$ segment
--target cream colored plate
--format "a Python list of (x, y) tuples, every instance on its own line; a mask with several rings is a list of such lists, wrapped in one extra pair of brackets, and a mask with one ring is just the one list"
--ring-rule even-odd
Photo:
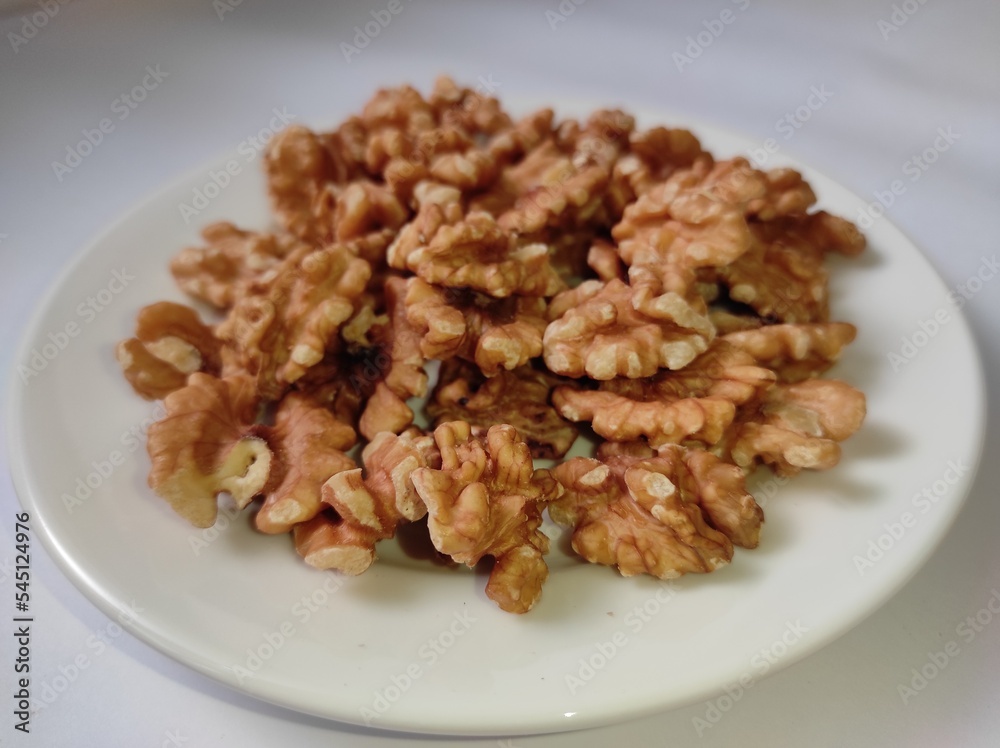
[[(264, 229), (268, 217), (260, 165), (235, 152), (156, 194), (94, 241), (63, 275), (36, 311), (17, 360), (23, 368), (12, 373), (8, 422), (16, 487), (37, 531), (69, 578), (110, 617), (123, 617), (132, 632), (162, 652), (236, 689), (290, 708), (343, 721), (418, 732), (504, 734), (568, 730), (633, 718), (719, 694), (727, 684), (759, 678), (818, 650), (876, 609), (925, 562), (956, 516), (972, 480), (983, 437), (984, 391), (975, 347), (965, 322), (946, 301), (947, 289), (915, 246), (884, 218), (869, 229), (870, 251), (857, 260), (833, 260), (832, 291), (834, 316), (857, 324), (861, 332), (834, 372), (867, 392), (870, 412), (865, 428), (845, 445), (843, 463), (831, 472), (803, 476), (784, 485), (760, 479), (767, 520), (759, 550), (738, 550), (731, 566), (710, 575), (684, 578), (669, 586), (577, 563), (556, 552), (541, 603), (522, 617), (501, 613), (483, 594), (485, 577), (413, 560), (386, 543), (380, 561), (362, 577), (344, 580), (301, 564), (288, 538), (256, 535), (243, 515), (205, 531), (188, 528), (144, 483), (149, 464), (139, 436), (154, 407), (133, 395), (112, 359), (114, 343), (130, 334), (137, 309), (157, 299), (180, 299), (167, 270), (167, 260), (209, 221), (224, 219)], [(814, 170), (797, 165), (814, 186), (823, 208), (854, 219), (865, 202)], [(718, 156), (747, 152), (754, 143), (710, 126), (686, 122)], [(890, 363), (888, 353), (901, 351), (904, 337), (914, 345), (912, 361)], [(224, 188), (215, 188), (230, 158), (240, 167)], [(179, 205), (202, 206), (207, 205), (186, 224)], [(643, 124), (677, 121), (648, 115)], [(927, 324), (941, 309), (948, 321)]]

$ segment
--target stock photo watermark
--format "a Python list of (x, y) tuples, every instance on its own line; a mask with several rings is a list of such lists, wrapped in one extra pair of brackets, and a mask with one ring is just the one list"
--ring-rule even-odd
[[(812, 85), (802, 103), (787, 112), (775, 122), (774, 130), (786, 142), (792, 138), (828, 101), (834, 97), (835, 93), (829, 90), (825, 84)], [(781, 144), (775, 137), (768, 137), (760, 145), (749, 150), (749, 157), (755, 168), (763, 168), (769, 158), (781, 149)]]
[(628, 646), (632, 637), (636, 635), (666, 607), (677, 593), (676, 586), (669, 582), (661, 585), (654, 595), (628, 612), (623, 620), (624, 628), (619, 629), (603, 640), (593, 644), (588, 654), (578, 660), (578, 666), (575, 671), (564, 676), (564, 681), (571, 695), (575, 695), (579, 690), (587, 685), (601, 672)]
[(103, 287), (80, 302), (74, 309), (76, 318), (69, 320), (60, 327), (47, 333), (44, 344), (33, 347), (28, 353), (27, 362), (17, 365), (17, 372), (24, 385), (30, 384), (31, 380), (38, 376), (65, 350), (70, 346), (73, 340), (81, 334), (84, 328), (95, 320), (137, 277), (128, 272), (127, 266), (112, 271), (108, 280)]
[(549, 9), (544, 12), (545, 18), (552, 30), (555, 30), (560, 24), (564, 23), (576, 12), (577, 8), (585, 4), (588, 0), (563, 0), (553, 9)]
[(116, 471), (120, 467), (125, 464), (129, 456), (138, 450), (144, 443), (145, 435), (152, 424), (166, 416), (166, 410), (162, 402), (158, 402), (149, 416), (132, 425), (121, 433), (119, 443), (122, 449), (111, 449), (103, 459), (92, 460), (90, 464), (91, 470), (84, 475), (78, 477), (70, 489), (61, 493), (60, 498), (67, 512), (71, 514), (78, 508), (84, 505), (93, 495)]
[(246, 656), (242, 662), (228, 667), (238, 679), (240, 685), (253, 678), (275, 654), (281, 650), (297, 633), (299, 625), (305, 625), (314, 615), (328, 609), (333, 596), (345, 585), (342, 577), (329, 573), (326, 577), (322, 585), (316, 588), (309, 595), (304, 595), (290, 607), (288, 617), (283, 621), (261, 635), (256, 644), (246, 647)]
[(222, 21), (228, 13), (232, 12), (243, 3), (243, 0), (213, 0), (212, 6), (216, 13), (219, 20)]
[(382, 688), (377, 688), (368, 707), (361, 707), (358, 711), (366, 726), (370, 726), (404, 697), (416, 683), (434, 667), (479, 620), (466, 611), (454, 611), (448, 625), (439, 632), (426, 640), (418, 647), (415, 658), (407, 665), (389, 677), (388, 681)]
[(362, 25), (354, 26), (353, 44), (346, 42), (340, 42), (340, 50), (348, 64), (352, 63), (352, 58), (360, 54), (393, 22), (394, 18), (401, 14), (411, 0), (406, 0), (405, 6), (403, 0), (388, 0), (384, 7), (369, 11), (372, 20), (367, 21)]
[(928, 651), (925, 661), (918, 667), (911, 668), (908, 679), (897, 684), (897, 691), (904, 706), (908, 706), (910, 702), (946, 669), (952, 661), (962, 653), (962, 647), (970, 645), (994, 620), (1000, 612), (1000, 591), (993, 587), (990, 597), (983, 606), (971, 615), (967, 616), (955, 626), (953, 638), (949, 639), (940, 649)]
[(36, 714), (51, 706), (77, 682), (83, 675), (122, 635), (144, 610), (134, 600), (119, 610), (115, 620), (110, 620), (102, 627), (90, 634), (85, 641), (83, 650), (76, 654), (69, 662), (61, 664), (57, 667), (57, 673), (41, 681), (31, 701), (32, 712)]
[(904, 0), (900, 3), (894, 3), (891, 7), (891, 13), (885, 18), (881, 18), (876, 21), (876, 26), (884, 41), (888, 40), (893, 33), (898, 32), (929, 0)]
[(692, 723), (699, 737), (720, 722), (755, 684), (793, 650), (810, 630), (808, 626), (803, 625), (800, 619), (786, 622), (784, 630), (770, 646), (761, 649), (750, 658), (749, 667), (737, 680), (725, 686), (723, 694), (707, 702), (702, 716), (693, 716)]
[(185, 745), (192, 740), (190, 736), (184, 734), (181, 728), (173, 728), (167, 730), (163, 733), (164, 739), (160, 744), (160, 748), (174, 748)]
[(861, 229), (868, 229), (879, 219), (885, 215), (886, 211), (894, 205), (900, 197), (907, 193), (909, 186), (918, 182), (937, 161), (955, 145), (963, 136), (959, 133), (955, 132), (952, 125), (939, 127), (931, 144), (917, 153), (912, 154), (901, 166), (901, 172), (909, 180), (893, 179), (884, 190), (875, 189), (872, 194), (876, 198), (858, 211), (856, 222)]
[(271, 109), (273, 115), (265, 126), (242, 140), (236, 148), (237, 154), (243, 158), (242, 162), (238, 159), (230, 159), (219, 169), (210, 169), (203, 183), (193, 188), (190, 202), (182, 202), (177, 205), (181, 217), (187, 225), (210, 205), (245, 167), (254, 162), (267, 145), (268, 140), (278, 131), (295, 120), (297, 115), (289, 113), (285, 107)]
[(70, 144), (65, 147), (65, 157), (61, 160), (52, 161), (51, 167), (55, 176), (60, 183), (72, 172), (105, 141), (106, 137), (115, 131), (118, 122), (124, 121), (170, 74), (160, 69), (160, 65), (146, 66), (145, 74), (137, 84), (113, 99), (110, 105), (110, 110), (117, 118), (103, 117), (93, 127), (81, 129), (82, 138), (74, 144)]
[(953, 488), (971, 469), (960, 458), (958, 460), (948, 460), (944, 469), (938, 478), (929, 482), (911, 495), (910, 505), (914, 511), (906, 510), (900, 513), (895, 520), (883, 524), (881, 533), (870, 539), (863, 554), (855, 554), (852, 560), (861, 578), (889, 553), (918, 522), (921, 517), (931, 512), (943, 498), (949, 497)]
[[(736, 20), (739, 16), (732, 8), (725, 8), (715, 18), (707, 19), (702, 22), (703, 29), (685, 38), (686, 45), (683, 52), (673, 51), (672, 58), (678, 72), (682, 72), (703, 55), (705, 51), (715, 43)], [(739, 13), (745, 12), (750, 6), (752, 0), (730, 0)]]
[(899, 345), (885, 354), (893, 372), (898, 372), (914, 360), (938, 335), (953, 319), (952, 309), (959, 310), (981, 292), (985, 285), (1000, 274), (1000, 262), (995, 254), (990, 257), (982, 256), (978, 267), (967, 279), (950, 290), (945, 297), (945, 303), (927, 317), (918, 320), (911, 331), (901, 337)]
[(69, 4), (74, 0), (37, 0), (36, 5), (39, 9), (29, 14), (25, 14), (21, 18), (20, 33), (8, 32), (7, 37), (15, 54), (19, 53), (19, 48), (27, 44), (39, 34), (42, 29), (48, 26), (49, 22), (59, 14), (62, 7)]

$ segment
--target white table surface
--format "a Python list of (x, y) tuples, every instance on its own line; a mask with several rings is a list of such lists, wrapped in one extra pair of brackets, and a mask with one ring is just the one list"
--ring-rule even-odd
[[(867, 198), (902, 178), (907, 186), (887, 214), (923, 248), (950, 287), (963, 283), (1000, 250), (1000, 4), (993, 2), (795, 2), (617, 3), (589, 0), (560, 18), (558, 1), (494, 3), (403, 2), (403, 11), (359, 54), (346, 61), (340, 45), (389, 2), (320, 3), (242, 0), (221, 18), (210, 0), (92, 1), (62, 6), (42, 24), (26, 21), (24, 4), (0, 19), (0, 355), (1, 384), (10, 384), (14, 352), (28, 314), (65, 262), (141, 197), (242, 141), (269, 120), (272, 107), (285, 107), (302, 122), (328, 123), (357, 108), (375, 87), (410, 80), (425, 90), (439, 71), (473, 83), (481, 76), (497, 83), (499, 96), (552, 97), (571, 95), (657, 107), (717, 122), (762, 141), (769, 138)], [(868, 619), (826, 649), (756, 684), (717, 724), (699, 734), (695, 720), (706, 715), (706, 702), (632, 723), (563, 735), (447, 741), (451, 745), (568, 747), (622, 744), (688, 746), (995, 746), (1000, 740), (1000, 624), (993, 620), (966, 643), (955, 628), (986, 605), (1000, 586), (1000, 418), (1000, 281), (991, 281), (964, 307), (981, 347), (991, 398), (985, 459), (965, 509), (935, 555), (909, 584)], [(444, 743), (440, 738), (377, 733), (307, 717), (247, 698), (185, 668), (127, 634), (109, 638), (109, 621), (64, 578), (36, 540), (32, 560), (33, 642), (32, 669), (36, 684), (50, 682), (83, 651), (95, 655), (57, 700), (32, 716), (30, 736), (13, 731), (12, 623), (0, 624), (0, 744), (40, 746), (270, 746), (388, 746)], [(168, 75), (80, 166), (59, 181), (50, 166), (141, 79), (148, 64)], [(8, 479), (0, 482), (0, 600), (12, 598), (13, 521), (19, 504)], [(945, 669), (905, 705), (896, 687), (950, 640), (962, 645)], [(940, 127), (959, 137), (916, 182), (904, 171), (908, 159), (932, 145)], [(726, 8), (733, 21), (681, 71), (675, 57)], [(789, 139), (776, 123), (805, 102), (813, 85), (832, 94)], [(111, 640), (99, 655), (86, 643), (96, 634)], [(0, 463), (7, 468), (5, 433)]]

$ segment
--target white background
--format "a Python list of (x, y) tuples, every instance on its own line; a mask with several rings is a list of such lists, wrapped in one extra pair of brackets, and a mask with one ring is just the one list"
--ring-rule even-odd
[[(5, 390), (11, 381), (14, 350), (29, 312), (64, 264), (137, 200), (239, 143), (268, 123), (273, 107), (284, 107), (302, 123), (329, 123), (357, 109), (377, 86), (411, 82), (426, 90), (441, 71), (473, 86), (481, 76), (498, 84), (500, 98), (577, 96), (707, 119), (763, 140), (774, 137), (783, 150), (829, 174), (868, 200), (899, 178), (905, 187), (887, 213), (925, 251), (950, 287), (965, 283), (997, 251), (1000, 225), (1000, 3), (906, 0), (906, 22), (892, 29), (893, 2), (790, 2), (615, 3), (590, 0), (562, 18), (558, 2), (449, 3), (413, 0), (350, 62), (340, 49), (388, 0), (347, 3), (245, 0), (221, 18), (209, 0), (133, 2), (93, 1), (63, 6), (22, 45), (8, 34), (30, 35), (32, 5), (13, 9), (0, 23), (0, 365)], [(819, 653), (753, 686), (719, 722), (699, 735), (693, 720), (707, 713), (703, 703), (633, 723), (561, 736), (447, 741), (452, 745), (579, 746), (626, 744), (689, 746), (993, 746), (1000, 735), (1000, 622), (992, 621), (968, 643), (957, 637), (956, 626), (982, 609), (1000, 586), (1000, 437), (996, 404), (1000, 395), (1000, 281), (992, 280), (964, 308), (980, 344), (992, 400), (984, 463), (964, 511), (934, 557), (904, 589), (858, 627)], [(32, 717), (32, 736), (13, 732), (10, 623), (1, 625), (0, 743), (12, 745), (205, 746), (388, 746), (442, 743), (442, 739), (369, 732), (301, 716), (240, 695), (184, 668), (124, 632), (49, 706)], [(109, 621), (63, 577), (35, 540), (32, 557), (33, 673), (36, 683), (52, 682), (97, 633), (108, 633)], [(149, 64), (169, 75), (73, 172), (58, 180), (50, 165), (111, 110), (113, 100), (140, 82)], [(896, 687), (953, 639), (962, 646), (943, 671), (905, 705)], [(13, 558), (13, 517), (19, 507), (9, 480), (0, 482), (0, 564)], [(905, 169), (909, 159), (932, 145), (940, 127), (959, 137), (916, 182)], [(711, 21), (730, 8), (733, 21), (687, 65), (676, 58)], [(805, 102), (813, 86), (833, 93), (797, 130), (776, 124)], [(0, 601), (13, 598), (13, 579), (0, 570)], [(927, 398), (948, 398), (946, 382), (927, 382)]]

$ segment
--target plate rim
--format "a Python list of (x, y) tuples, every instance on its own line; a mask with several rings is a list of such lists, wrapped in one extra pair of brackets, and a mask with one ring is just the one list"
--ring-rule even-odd
[[(27, 469), (24, 419), (25, 414), (18, 392), (24, 387), (17, 367), (27, 361), (32, 346), (40, 339), (44, 318), (74, 274), (112, 237), (144, 210), (163, 202), (165, 196), (198, 180), (228, 159), (228, 150), (166, 182), (133, 203), (77, 250), (40, 296), (17, 343), (8, 373), (6, 430), (11, 477), (19, 504), (32, 515), (32, 529), (65, 577), (93, 604), (112, 620), (122, 612), (110, 592), (73, 559), (55, 534), (43, 523), (44, 532), (37, 532), (38, 504)], [(660, 705), (647, 704), (611, 715), (602, 713), (578, 716), (560, 723), (536, 719), (521, 726), (507, 725), (499, 732), (500, 720), (482, 730), (465, 722), (451, 727), (428, 723), (394, 723), (390, 720), (371, 726), (347, 715), (350, 706), (341, 710), (346, 716), (332, 716), (330, 712), (308, 709), (267, 688), (267, 680), (251, 679), (249, 687), (204, 659), (201, 654), (164, 635), (148, 621), (143, 625), (127, 625), (127, 631), (166, 656), (229, 688), (298, 713), (304, 713), (382, 733), (414, 732), (435, 735), (519, 735), (568, 731), (630, 720), (682, 707), (721, 692), (724, 684), (692, 690), (690, 697)], [(881, 599), (821, 636), (810, 637), (789, 652), (771, 672), (778, 672), (831, 644), (879, 610), (925, 566), (949, 533), (973, 489), (984, 452), (987, 427), (988, 395), (981, 351), (964, 309), (950, 310), (957, 323), (949, 327), (967, 339), (974, 385), (970, 398), (974, 401), (975, 433), (970, 443), (974, 446), (970, 470), (959, 490), (947, 501), (945, 516), (938, 516), (928, 532), (929, 539), (909, 563), (878, 585)], [(748, 146), (753, 140), (750, 135), (696, 116), (673, 120), (678, 113), (636, 101), (628, 111), (633, 115), (691, 129), (699, 139), (713, 140), (720, 134)], [(884, 215), (880, 222), (895, 232), (907, 244), (907, 251), (923, 262), (944, 293), (949, 287), (920, 245)], [(806, 174), (810, 182), (817, 176), (859, 201), (864, 200), (853, 189), (782, 148), (780, 161), (789, 161)], [(561, 97), (557, 108), (560, 114), (600, 105), (581, 97)], [(511, 110), (520, 111), (533, 105), (534, 98), (524, 97), (504, 104)], [(259, 171), (259, 162), (249, 166)]]

